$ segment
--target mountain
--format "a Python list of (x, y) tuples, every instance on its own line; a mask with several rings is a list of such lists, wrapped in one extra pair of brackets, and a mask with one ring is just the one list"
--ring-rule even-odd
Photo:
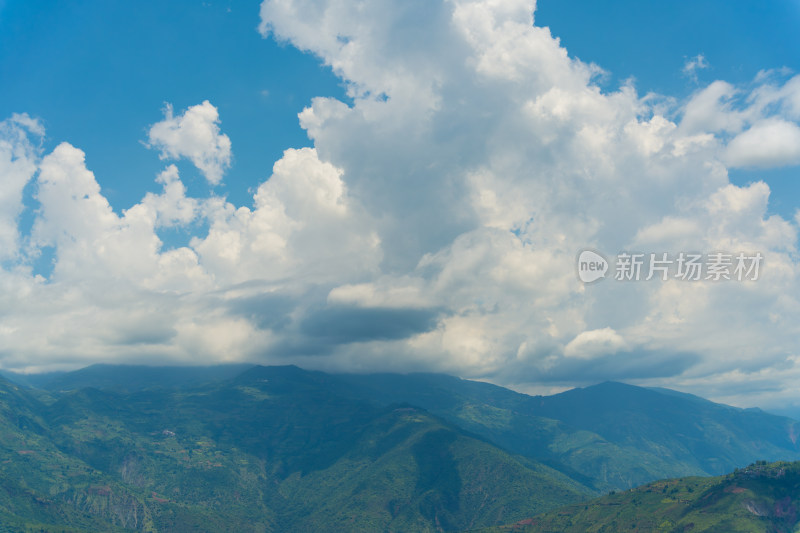
[(293, 367), (242, 367), (168, 368), (100, 365), (41, 379), (38, 391), (0, 378), (0, 524), (45, 529), (69, 525), (73, 530), (204, 531), (228, 530), (247, 531), (456, 531), (509, 523), (613, 490), (625, 490), (657, 479), (718, 474), (760, 459), (798, 460), (798, 422), (754, 409), (737, 409), (678, 392), (608, 382), (551, 396), (528, 396), (498, 386), (437, 374), (328, 374)]
[(142, 531), (428, 531), (461, 530), (518, 520), (533, 510), (543, 511), (588, 497), (588, 490), (553, 469), (526, 458), (516, 456), (417, 407), (406, 405), (381, 406), (345, 397), (325, 385), (325, 375), (303, 371), (295, 367), (255, 367), (226, 382), (174, 389), (158, 388), (128, 392), (88, 388), (57, 394), (51, 404), (40, 403), (21, 387), (2, 379), (3, 437), (0, 448), (0, 523), (17, 530), (27, 528), (103, 531), (131, 530)]
[(800, 457), (797, 439), (800, 434), (800, 423), (787, 418), (768, 414), (758, 409), (741, 409), (714, 403), (696, 396), (657, 389), (645, 389), (619, 383), (608, 382), (582, 389), (575, 389), (539, 400), (538, 412), (543, 416), (555, 418), (575, 427), (595, 432), (604, 438), (621, 446), (631, 447), (694, 466), (709, 474), (722, 474), (744, 464), (760, 459), (774, 460)]
[(800, 527), (800, 463), (767, 463), (762, 461), (727, 475), (707, 478), (694, 477), (654, 482), (641, 487), (557, 510), (507, 526), (485, 529), (483, 533), (517, 532), (556, 533), (614, 532), (651, 533), (705, 532), (724, 533), (793, 533)]
[(649, 389), (611, 382), (575, 389), (551, 396), (530, 396), (489, 384), (434, 374), (378, 374), (374, 375), (343, 375), (334, 377), (344, 382), (343, 393), (382, 404), (405, 402), (422, 407), (513, 452), (545, 463), (599, 492), (627, 489), (656, 479), (694, 475), (718, 475), (758, 460), (800, 460), (800, 423), (788, 418), (769, 414), (757, 409), (741, 409), (714, 403), (698, 397), (665, 389)]
[[(118, 531), (116, 527), (86, 510), (86, 505), (92, 494), (118, 486), (105, 476), (78, 459), (61, 451), (51, 439), (47, 421), (42, 415), (45, 407), (18, 385), (0, 378), (0, 481), (0, 531), (24, 531), (26, 527), (36, 530), (55, 531), (54, 524), (73, 526), (69, 531)], [(60, 500), (71, 503), (63, 505), (53, 499), (57, 493)], [(126, 497), (124, 490), (117, 490), (118, 499)]]

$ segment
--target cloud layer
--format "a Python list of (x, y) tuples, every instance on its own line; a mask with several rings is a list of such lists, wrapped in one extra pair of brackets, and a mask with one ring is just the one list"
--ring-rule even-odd
[[(218, 196), (189, 198), (174, 164), (155, 177), (160, 189), (117, 215), (103, 195), (80, 150), (65, 143), (46, 155), (38, 148), (41, 126), (26, 116), (14, 116), (0, 124), (0, 240), (2, 244), (2, 367), (16, 369), (53, 368), (97, 361), (289, 361), (330, 370), (443, 370), (520, 387), (574, 385), (611, 378), (681, 387), (729, 401), (754, 404), (794, 397), (800, 308), (797, 273), (797, 221), (767, 215), (769, 188), (761, 181), (742, 188), (728, 183), (727, 168), (780, 166), (800, 164), (800, 77), (764, 71), (746, 88), (716, 80), (681, 103), (655, 95), (639, 95), (631, 83), (606, 92), (595, 83), (601, 68), (575, 60), (549, 30), (534, 25), (532, 1), (467, 0), (410, 2), (264, 0), (259, 31), (316, 55), (346, 82), (352, 103), (316, 97), (298, 117), (315, 147), (287, 150), (254, 194), (252, 206), (236, 206)], [(604, 281), (586, 287), (576, 278), (575, 257), (587, 246), (613, 255), (626, 249), (647, 252), (761, 252), (766, 259), (758, 282)], [(164, 160), (190, 160), (213, 185), (220, 183), (233, 156), (217, 110), (208, 100), (177, 115), (167, 106), (164, 120), (150, 127), (148, 143)], [(35, 187), (36, 219), (28, 236), (18, 229), (25, 185)], [(189, 227), (195, 234), (186, 247), (167, 248), (159, 235), (167, 227)], [(45, 248), (56, 251), (50, 276), (34, 276), (34, 263)]]

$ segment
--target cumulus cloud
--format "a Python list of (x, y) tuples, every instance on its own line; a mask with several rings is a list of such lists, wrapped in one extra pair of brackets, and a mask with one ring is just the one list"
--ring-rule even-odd
[[(2, 177), (10, 192), (7, 224), (12, 233), (10, 264), (0, 272), (0, 283), (4, 288), (0, 308), (13, 312), (0, 334), (4, 340), (3, 367), (20, 369), (57, 368), (100, 360), (153, 362), (168, 359), (188, 362), (253, 359), (277, 346), (300, 345), (307, 336), (320, 348), (329, 319), (323, 309), (328, 290), (315, 287), (363, 280), (375, 274), (381, 257), (381, 244), (364, 209), (349, 196), (339, 169), (318, 159), (315, 149), (289, 149), (275, 165), (273, 175), (256, 190), (253, 208), (237, 207), (216, 196), (189, 198), (176, 166), (171, 164), (155, 177), (160, 193), (148, 192), (141, 201), (117, 214), (104, 195), (81, 150), (65, 142), (40, 158), (34, 141), (44, 133), (25, 117), (15, 117), (3, 123), (1, 147), (8, 161)], [(372, 324), (386, 324), (376, 338), (397, 338), (428, 326), (430, 311), (402, 318), (403, 311), (387, 310), (385, 318)], [(37, 212), (25, 246), (20, 247), (16, 216), (22, 208), (21, 190), (34, 176)], [(190, 247), (165, 248), (158, 232), (165, 228), (195, 228), (207, 224), (208, 232), (192, 238)], [(47, 278), (31, 275), (30, 263), (45, 247), (54, 249), (54, 266)], [(44, 320), (48, 324), (45, 336), (37, 333)], [(406, 322), (405, 327), (393, 324), (394, 317)]]
[(716, 142), (721, 150), (720, 158), (729, 168), (740, 167), (769, 168), (800, 164), (800, 127), (796, 122), (800, 117), (800, 75), (784, 81), (782, 73), (773, 71), (762, 71), (754, 79), (755, 87), (745, 91), (719, 79), (696, 92), (684, 106), (679, 131), (700, 135), (717, 134)]
[(324, 280), (357, 280), (366, 273), (375, 273), (381, 258), (380, 238), (371, 227), (371, 221), (358, 204), (349, 198), (341, 177), (342, 171), (331, 164), (320, 160), (315, 149), (287, 149), (283, 158), (274, 165), (272, 176), (260, 185), (254, 196), (254, 208), (240, 207), (219, 200), (208, 202), (205, 207), (210, 226), (207, 236), (194, 238), (191, 243), (206, 268), (219, 283), (241, 283), (253, 280), (274, 281), (292, 277), (320, 282)]
[(737, 136), (729, 142), (726, 148), (725, 161), (732, 167), (756, 167), (765, 168), (800, 164), (800, 126), (792, 122), (772, 118), (758, 122)]
[[(792, 333), (775, 326), (767, 307), (714, 309), (724, 298), (772, 298), (782, 290), (794, 295), (791, 254), (797, 236), (793, 223), (765, 215), (768, 190), (763, 183), (742, 189), (727, 182), (726, 144), (776, 112), (791, 115), (796, 78), (787, 82), (765, 75), (754, 88), (742, 88), (720, 80), (702, 88), (677, 110), (680, 121), (673, 122), (660, 105), (639, 96), (631, 85), (606, 94), (592, 83), (600, 69), (571, 59), (546, 28), (533, 27), (533, 3), (453, 2), (449, 14), (430, 6), (439, 29), (425, 58), (385, 51), (403, 29), (402, 8), (384, 10), (379, 17), (381, 31), (357, 31), (376, 17), (369, 2), (356, 12), (348, 1), (318, 3), (308, 17), (298, 17), (298, 3), (264, 1), (261, 29), (318, 55), (357, 88), (354, 105), (318, 98), (300, 115), (319, 152), (342, 168), (344, 181), (367, 206), (381, 210), (390, 227), (377, 226), (386, 250), (385, 275), (371, 282), (334, 288), (328, 299), (377, 306), (394, 300), (410, 307), (440, 305), (449, 310), (434, 329), (415, 336), (403, 346), (427, 354), (427, 365), (468, 375), (494, 375), (496, 379), (522, 372), (534, 379), (567, 379), (566, 361), (624, 353), (641, 364), (618, 364), (639, 377), (710, 371), (712, 361), (725, 367), (723, 340), (731, 319), (738, 316), (737, 365), (750, 357), (757, 367), (764, 350), (755, 348), (771, 334), (787, 343), (770, 343), (771, 358), (790, 351)], [(572, 271), (576, 249), (588, 245), (614, 252), (629, 247), (657, 251), (738, 249), (772, 251), (772, 275), (757, 289), (735, 285), (704, 287), (673, 283), (582, 288)], [(390, 74), (406, 71), (410, 59), (421, 65), (400, 84)], [(429, 191), (449, 200), (433, 208), (425, 204)], [(704, 57), (695, 57), (687, 68), (693, 73), (708, 65)], [(392, 232), (404, 218), (413, 220), (401, 238)], [(348, 357), (375, 357), (375, 345), (369, 351), (353, 349)], [(402, 201), (409, 191), (421, 192), (420, 203)], [(406, 103), (410, 90), (421, 96), (410, 109)], [(367, 153), (367, 159), (383, 157), (384, 166), (357, 157)], [(389, 99), (375, 102), (369, 93), (385, 94)], [(437, 227), (438, 236), (419, 227)], [(411, 134), (404, 137), (395, 133), (401, 127)], [(407, 261), (390, 261), (396, 252)]]
[[(21, 209), (16, 191), (34, 178), (39, 208), (27, 248), (54, 247), (56, 265), (47, 280), (25, 272), (26, 257), (2, 271), (2, 309), (14, 309), (13, 319), (0, 333), (5, 368), (67, 365), (96, 359), (290, 362), (337, 370), (438, 370), (505, 383), (568, 386), (607, 378), (697, 389), (700, 383), (736, 379), (743, 396), (753, 375), (784, 391), (791, 385), (780, 376), (798, 376), (797, 222), (768, 214), (769, 188), (762, 182), (739, 188), (728, 181), (728, 166), (772, 166), (797, 162), (793, 137), (800, 114), (800, 78), (764, 72), (748, 87), (715, 80), (680, 104), (639, 94), (631, 82), (606, 92), (594, 82), (601, 69), (572, 58), (548, 29), (534, 26), (534, 2), (479, 0), (381, 2), (264, 0), (259, 31), (316, 55), (347, 83), (350, 101), (315, 97), (297, 117), (314, 143), (309, 149), (288, 147), (246, 207), (217, 196), (190, 198), (173, 164), (156, 177), (156, 192), (120, 212), (112, 210), (78, 148), (64, 143), (40, 159), (36, 146), (37, 128), (18, 119), (1, 131), (0, 160), (15, 214)], [(605, 281), (585, 287), (574, 272), (576, 253), (588, 247), (604, 252), (761, 252), (765, 260), (761, 277), (755, 282)], [(214, 106), (205, 101), (150, 127), (149, 142), (166, 159), (189, 158), (215, 185), (230, 164), (231, 147)], [(168, 227), (192, 228), (189, 245), (166, 250), (158, 233)], [(21, 242), (14, 215), (4, 220), (12, 242)]]
[(700, 131), (709, 132), (739, 132), (746, 123), (746, 112), (735, 107), (735, 99), (739, 92), (736, 87), (725, 81), (717, 80), (696, 93), (685, 106), (681, 127), (690, 132)]
[(37, 139), (43, 137), (44, 131), (40, 123), (24, 114), (16, 114), (0, 123), (0, 262), (17, 258), (20, 245), (20, 234), (18, 228), (18, 219), (23, 210), (23, 190), (36, 171), (39, 154)]
[(611, 328), (606, 327), (601, 329), (586, 331), (582, 332), (567, 344), (564, 349), (564, 353), (565, 357), (590, 359), (602, 355), (612, 355), (617, 352), (626, 347), (626, 342), (618, 333)]
[(188, 158), (203, 174), (211, 185), (216, 185), (221, 182), (225, 171), (230, 167), (232, 155), (230, 138), (220, 132), (218, 110), (207, 100), (202, 103), (188, 108), (183, 115), (175, 117), (171, 104), (166, 104), (164, 112), (164, 120), (152, 125), (149, 130), (148, 139), (149, 145), (159, 150), (161, 159), (178, 159), (182, 157)]

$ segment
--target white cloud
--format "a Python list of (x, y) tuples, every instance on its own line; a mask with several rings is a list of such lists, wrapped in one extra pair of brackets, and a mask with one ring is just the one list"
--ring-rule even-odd
[(155, 180), (163, 186), (163, 193), (159, 195), (147, 193), (141, 204), (141, 208), (147, 210), (156, 216), (155, 226), (159, 227), (190, 224), (197, 217), (199, 204), (195, 198), (186, 198), (186, 188), (180, 179), (177, 167), (170, 164)]
[(746, 113), (734, 106), (735, 97), (739, 94), (739, 90), (731, 84), (718, 79), (696, 93), (685, 106), (683, 117), (680, 124), (681, 128), (691, 133), (698, 132), (739, 132), (746, 122)]
[(730, 167), (754, 167), (763, 168), (776, 167), (800, 164), (800, 126), (792, 122), (771, 118), (756, 123), (729, 142), (726, 148), (725, 159)]
[(272, 176), (259, 186), (254, 197), (254, 209), (234, 206), (220, 201), (208, 203), (205, 208), (211, 226), (207, 236), (194, 238), (191, 245), (198, 253), (204, 266), (219, 283), (238, 283), (250, 280), (278, 280), (293, 277), (313, 282), (357, 280), (366, 273), (376, 272), (381, 256), (380, 239), (370, 227), (372, 223), (359, 206), (349, 198), (341, 177), (342, 171), (329, 163), (320, 161), (314, 148), (288, 149), (283, 158), (275, 164)]
[(92, 174), (85, 166), (83, 152), (63, 142), (41, 162), (36, 196), (40, 204), (41, 214), (35, 221), (32, 236), (36, 244), (57, 247), (57, 260), (53, 274), (55, 279), (76, 282), (87, 277), (111, 279), (125, 278), (135, 283), (144, 278), (151, 272), (160, 241), (153, 231), (155, 215), (139, 209), (132, 209), (123, 217), (116, 216)]
[(718, 134), (717, 144), (721, 150), (720, 159), (730, 167), (745, 167), (768, 168), (800, 164), (800, 127), (796, 122), (800, 117), (800, 75), (781, 83), (784, 74), (777, 72), (762, 72), (753, 81), (757, 85), (749, 91), (743, 91), (724, 81), (716, 81), (694, 94), (684, 106), (679, 132), (699, 135)]
[(18, 252), (21, 244), (18, 226), (18, 219), (23, 210), (23, 190), (36, 171), (39, 151), (35, 143), (30, 140), (29, 136), (42, 137), (44, 132), (40, 123), (26, 115), (15, 115), (8, 119), (0, 122), (0, 261), (18, 258)]
[(567, 344), (564, 349), (564, 355), (569, 358), (590, 359), (599, 356), (612, 355), (626, 348), (627, 345), (623, 337), (611, 328), (606, 327), (601, 329), (586, 331), (582, 332)]
[(688, 59), (685, 63), (682, 69), (683, 74), (689, 78), (697, 84), (698, 80), (697, 71), (709, 68), (708, 62), (703, 54), (698, 54), (697, 56)]
[[(796, 237), (791, 223), (764, 214), (768, 192), (762, 184), (745, 190), (730, 185), (720, 155), (728, 140), (775, 111), (774, 102), (788, 102), (791, 92), (776, 84), (770, 105), (757, 89), (749, 92), (720, 80), (702, 89), (683, 107), (679, 125), (672, 122), (655, 101), (639, 98), (629, 85), (605, 94), (591, 83), (598, 69), (571, 59), (545, 29), (531, 27), (533, 3), (453, 2), (450, 14), (442, 15), (440, 7), (426, 7), (448, 22), (425, 58), (385, 51), (389, 43), (397, 43), (401, 8), (389, 5), (380, 13), (379, 31), (360, 31), (374, 22), (373, 3), (365, 2), (357, 13), (348, 2), (329, 1), (306, 7), (302, 18), (298, 2), (263, 2), (262, 28), (315, 53), (353, 83), (390, 96), (387, 102), (375, 102), (362, 90), (351, 107), (331, 99), (317, 99), (301, 116), (319, 152), (340, 166), (347, 187), (388, 225), (378, 227), (387, 257), (420, 258), (415, 262), (384, 262), (393, 272), (371, 283), (344, 286), (331, 292), (328, 300), (378, 306), (394, 300), (408, 306), (441, 306), (449, 311), (436, 329), (408, 341), (412, 349), (428, 353), (428, 365), (474, 375), (550, 372), (556, 376), (567, 348), (576, 356), (582, 333), (612, 330), (647, 363), (648, 353), (669, 351), (669, 338), (658, 331), (665, 326), (682, 322), (683, 332), (675, 334), (674, 351), (724, 361), (725, 341), (715, 346), (702, 339), (722, 339), (728, 326), (704, 303), (702, 287), (680, 286), (680, 307), (659, 309), (673, 284), (581, 287), (572, 271), (576, 250), (587, 245), (615, 252), (635, 243), (643, 249), (679, 251), (690, 244), (703, 250), (726, 244), (771, 251), (776, 284), (782, 268)], [(420, 88), (417, 110), (399, 104), (406, 92), (390, 75), (414, 59), (421, 67), (407, 76), (406, 84)], [(761, 315), (749, 325), (739, 320), (739, 340), (760, 338), (769, 317)], [(369, 353), (351, 350), (348, 360), (358, 357), (361, 365), (381, 351), (371, 345)], [(729, 285), (716, 289), (722, 294), (752, 294), (748, 287)], [(686, 366), (662, 364), (660, 372), (684, 373)], [(416, 206), (403, 200), (409, 190), (419, 194)], [(707, 65), (704, 58), (694, 58), (692, 72)], [(677, 320), (689, 309), (697, 309), (691, 320)], [(448, 200), (428, 206), (429, 195)], [(605, 347), (610, 353), (622, 345), (616, 341)], [(437, 228), (442, 240), (424, 228)], [(404, 221), (402, 238), (394, 231)], [(431, 75), (430, 62), (441, 66)]]
[(220, 133), (218, 110), (207, 100), (200, 104), (188, 108), (182, 116), (174, 116), (171, 104), (167, 104), (164, 111), (165, 119), (151, 126), (148, 135), (149, 145), (160, 150), (161, 159), (178, 159), (185, 156), (202, 172), (212, 186), (220, 183), (226, 170), (230, 166), (232, 156), (230, 139), (224, 134)]
[[(157, 176), (158, 193), (148, 193), (138, 204), (115, 213), (76, 148), (64, 143), (39, 161), (26, 136), (14, 138), (7, 150), (31, 154), (16, 184), (27, 182), (38, 167), (37, 198), (41, 205), (30, 237), (32, 248), (54, 246), (56, 267), (46, 281), (13, 267), (2, 271), (2, 309), (14, 309), (14, 318), (0, 333), (5, 367), (57, 365), (103, 357), (214, 361), (228, 358), (294, 362), (330, 369), (440, 370), (507, 383), (558, 386), (608, 379), (695, 385), (731, 375), (745, 388), (750, 374), (761, 373), (782, 387), (790, 386), (768, 370), (778, 364), (795, 365), (800, 310), (796, 256), (797, 222), (768, 215), (769, 188), (763, 182), (740, 188), (729, 183), (726, 166), (744, 160), (788, 164), (794, 156), (762, 142), (779, 128), (789, 131), (797, 118), (798, 79), (764, 74), (748, 88), (717, 81), (701, 89), (679, 108), (667, 99), (639, 96), (631, 83), (605, 92), (593, 82), (600, 69), (573, 59), (547, 29), (532, 26), (533, 1), (378, 2), (269, 0), (261, 4), (262, 31), (317, 55), (347, 83), (352, 103), (317, 97), (298, 116), (315, 147), (286, 150), (246, 207), (217, 196), (190, 198), (174, 165)], [(754, 283), (648, 282), (581, 284), (574, 270), (576, 253), (587, 246), (612, 255), (627, 248), (648, 252), (712, 251), (761, 252), (766, 257), (761, 279)], [(166, 159), (188, 158), (216, 184), (230, 163), (230, 141), (220, 130), (217, 109), (206, 101), (151, 127), (149, 141)], [(189, 245), (165, 251), (158, 233), (168, 226), (193, 232)], [(375, 335), (348, 326), (347, 321), (371, 321)]]

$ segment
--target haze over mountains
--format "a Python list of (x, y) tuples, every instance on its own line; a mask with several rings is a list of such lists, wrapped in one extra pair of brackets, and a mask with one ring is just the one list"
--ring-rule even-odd
[(720, 475), (759, 460), (800, 460), (799, 422), (755, 409), (737, 409), (673, 391), (607, 383), (550, 396), (529, 396), (492, 385), (438, 374), (334, 375), (288, 367), (241, 366), (168, 368), (96, 365), (75, 372), (33, 376), (7, 375), (38, 387), (31, 388), (0, 378), (0, 471), (4, 480), (0, 494), (0, 522), (15, 530), (29, 526), (54, 530), (223, 531), (458, 531), (511, 523), (613, 490), (624, 490), (658, 479), (694, 475)]

